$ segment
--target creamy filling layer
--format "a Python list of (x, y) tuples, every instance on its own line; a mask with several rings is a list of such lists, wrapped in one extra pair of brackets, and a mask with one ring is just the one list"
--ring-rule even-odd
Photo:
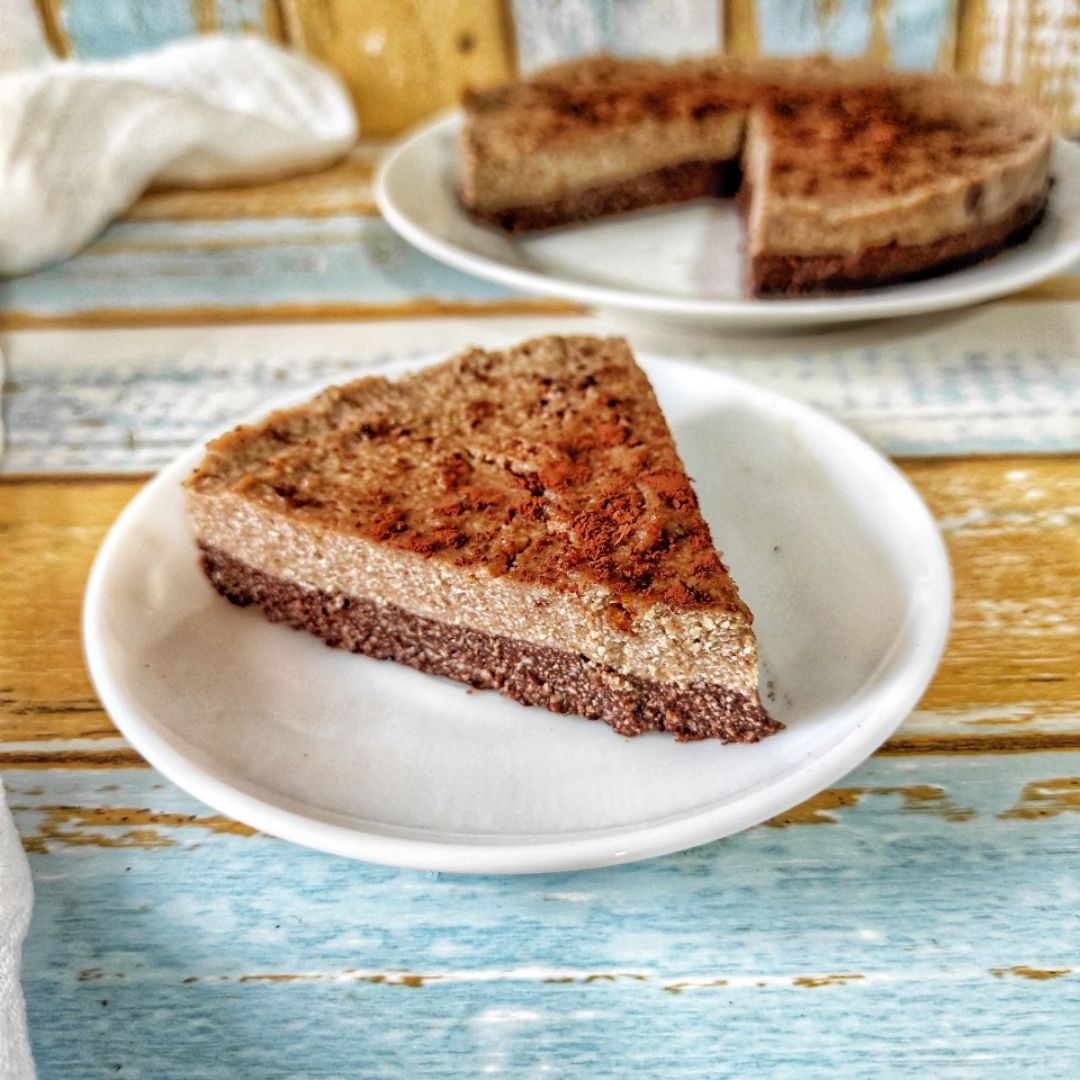
[(1025, 156), (1002, 167), (915, 188), (901, 195), (861, 200), (790, 198), (760, 189), (768, 175), (768, 145), (764, 140), (748, 144), (746, 179), (752, 190), (747, 225), (748, 254), (807, 255), (849, 254), (867, 248), (894, 245), (909, 247), (923, 246), (1004, 220), (1019, 206), (1036, 202), (1048, 185), (1050, 166), (1049, 140), (1033, 159)]
[(729, 742), (753, 742), (783, 726), (767, 716), (756, 695), (746, 695), (727, 687), (697, 682), (686, 687), (618, 674), (577, 654), (497, 635), (475, 627), (458, 627), (365, 599), (307, 589), (255, 569), (216, 550), (203, 546), (203, 567), (215, 588), (233, 603), (257, 605), (269, 619), (315, 635), (331, 646), (406, 665), (426, 673), (448, 677), (477, 688), (494, 690), (521, 703), (604, 721), (625, 737), (651, 730), (667, 731), (679, 741), (713, 738)]
[[(696, 161), (727, 161), (737, 159), (743, 136), (744, 114), (733, 112), (707, 124), (688, 120), (666, 122), (650, 121), (632, 130), (599, 133), (564, 146), (555, 146), (530, 154), (527, 161), (480, 157), (472, 169), (466, 169), (464, 195), (467, 205), (481, 213), (545, 203), (591, 188), (629, 180), (657, 170)], [(464, 154), (473, 153), (466, 141)]]
[(631, 131), (604, 132), (530, 154), (527, 161), (476, 158), (466, 171), (465, 204), (481, 214), (543, 204), (619, 182), (628, 182), (657, 170), (694, 161), (740, 162), (750, 190), (746, 225), (748, 254), (811, 255), (849, 254), (865, 248), (891, 245), (920, 246), (1006, 218), (1018, 206), (1036, 199), (1049, 181), (1051, 141), (1048, 134), (1000, 164), (917, 185), (903, 194), (869, 197), (804, 197), (771, 190), (770, 165), (776, 146), (758, 108), (748, 115), (730, 113), (705, 130), (689, 121), (651, 122)]
[(678, 612), (658, 603), (637, 618), (630, 633), (612, 626), (608, 615), (611, 598), (605, 589), (584, 582), (575, 595), (539, 587), (373, 543), (356, 536), (294, 524), (289, 519), (229, 492), (214, 496), (188, 492), (189, 511), (199, 540), (262, 572), (309, 589), (366, 598), (453, 625), (478, 627), (492, 633), (582, 655), (626, 675), (678, 684), (715, 683), (753, 696), (757, 685), (756, 643), (748, 622), (737, 612), (698, 610)]

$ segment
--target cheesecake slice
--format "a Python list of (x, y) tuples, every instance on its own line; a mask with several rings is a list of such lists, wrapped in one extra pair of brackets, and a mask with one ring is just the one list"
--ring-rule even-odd
[(624, 736), (662, 729), (680, 740), (754, 741), (780, 728), (763, 710), (757, 691), (757, 653), (750, 615), (720, 559), (650, 385), (622, 339), (545, 337), (502, 351), (473, 350), (395, 381), (371, 377), (329, 389), (310, 402), (214, 440), (185, 489), (205, 572), (221, 595), (240, 605), (257, 604), (269, 618), (318, 635), (329, 644), (500, 692), (520, 702), (604, 721)]
[(858, 289), (936, 275), (983, 259), (1027, 238), (1043, 216), (1050, 188), (1051, 131), (1045, 119), (1011, 89), (987, 86), (959, 76), (884, 74), (865, 64), (809, 66), (802, 87), (774, 87), (751, 107), (742, 161), (744, 170), (742, 202), (746, 215), (746, 265), (748, 292), (761, 296)]
[(934, 275), (987, 257), (1030, 234), (1046, 209), (1052, 130), (1046, 117), (1016, 91), (953, 75), (892, 73), (855, 61), (712, 58), (671, 63), (596, 57), (555, 67), (528, 80), (468, 95), (462, 137), (462, 202), (476, 218), (511, 231), (528, 231), (699, 197), (737, 194), (746, 219), (746, 291), (762, 296), (844, 291)]
[(684, 61), (678, 64), (597, 56), (558, 65), (521, 82), (466, 94), (462, 143), (462, 201), (474, 217), (513, 232), (542, 229), (620, 212), (711, 195), (732, 195), (738, 185), (738, 160), (754, 86), (745, 76), (745, 64), (720, 59)]

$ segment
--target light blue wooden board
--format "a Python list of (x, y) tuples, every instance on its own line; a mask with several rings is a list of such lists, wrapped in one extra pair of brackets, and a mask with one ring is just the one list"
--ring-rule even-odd
[(0, 280), (0, 309), (45, 315), (101, 309), (219, 308), (307, 303), (392, 304), (422, 298), (472, 302), (521, 295), (442, 265), (412, 248), (377, 217), (344, 216), (314, 220), (293, 218), (206, 222), (115, 222), (100, 239), (73, 259), (20, 278)]
[[(45, 852), (31, 855), (37, 903), (25, 954), (25, 981), (34, 1048), (42, 1078), (95, 1076), (186, 1077), (628, 1076), (898, 1076), (929, 1069), (931, 1075), (971, 1077), (1070, 1076), (1080, 1057), (1080, 819), (1075, 808), (1037, 818), (1008, 817), (1028, 783), (1080, 774), (1077, 754), (874, 758), (844, 782), (845, 787), (940, 789), (941, 799), (904, 800), (897, 794), (866, 794), (854, 805), (830, 812), (836, 823), (757, 829), (687, 853), (624, 868), (527, 878), (437, 876), (351, 863), (267, 838), (214, 834), (196, 825), (151, 827), (157, 848), (104, 847), (84, 842), (89, 833), (122, 843), (126, 827), (54, 821)], [(114, 771), (12, 770), (4, 778), (22, 835), (39, 838), (52, 806), (129, 807), (202, 816), (208, 811), (146, 768)], [(990, 970), (1019, 966), (1072, 972), (1040, 981)], [(809, 988), (794, 980), (848, 973), (864, 979)], [(424, 987), (400, 985), (403, 976), (425, 976)]]
[[(468, 344), (493, 345), (551, 332), (620, 333), (628, 328), (610, 319), (560, 316), (236, 327), (8, 334), (0, 344), (9, 362), (4, 405), (7, 435), (0, 472), (149, 471), (161, 467), (191, 443), (290, 390), (349, 378), (382, 361), (448, 353)], [(631, 344), (644, 353), (692, 359), (805, 400), (834, 415), (891, 455), (916, 455), (1000, 452), (1071, 452), (1080, 445), (1080, 306), (1056, 302), (1041, 304), (1005, 304), (897, 324), (794, 337), (724, 338), (630, 329)]]
[[(755, 0), (755, 26), (762, 55), (801, 56), (824, 51), (836, 56), (865, 56), (871, 41), (874, 0), (842, 0), (828, 5), (822, 0)], [(883, 17), (892, 66), (909, 69), (933, 69), (939, 66), (944, 43), (952, 38), (956, 13), (954, 0), (890, 0)]]
[[(124, 56), (160, 46), (195, 33), (198, 28), (194, 17), (192, 0), (65, 0), (60, 8), (60, 20), (74, 55), (82, 59), (107, 59)], [(213, 7), (216, 27), (221, 30), (265, 30), (264, 0), (215, 0)]]
[(547, 0), (543, 4), (531, 0), (513, 0), (512, 9), (518, 68), (524, 74), (557, 62), (600, 52), (626, 56), (677, 56), (716, 53), (722, 46), (723, 0), (673, 0), (660, 4), (653, 0)]

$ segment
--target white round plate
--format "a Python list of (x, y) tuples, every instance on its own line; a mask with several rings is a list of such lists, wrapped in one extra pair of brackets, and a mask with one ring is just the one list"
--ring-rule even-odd
[[(157, 476), (126, 508), (102, 546), (91, 574), (84, 606), (84, 644), (90, 673), (106, 710), (136, 749), (171, 780), (216, 809), (267, 832), (319, 849), (376, 862), (438, 871), (531, 873), (628, 862), (707, 842), (770, 818), (828, 786), (863, 760), (898, 726), (925, 690), (943, 650), (950, 612), (950, 575), (943, 544), (926, 508), (900, 473), (851, 432), (806, 406), (725, 375), (669, 360), (644, 362), (717, 540), (755, 620), (761, 655), (762, 700), (787, 729), (755, 745), (681, 744), (657, 732), (627, 740), (599, 723), (553, 714), (397, 665), (326, 648), (319, 640), (265, 620), (257, 610), (232, 607), (215, 593), (200, 571), (179, 485), (204, 452), (195, 446)], [(274, 404), (278, 408), (308, 399), (304, 393)]]
[(932, 279), (832, 297), (756, 299), (743, 297), (742, 228), (733, 200), (705, 200), (518, 237), (476, 223), (464, 211), (458, 199), (460, 114), (451, 114), (423, 128), (389, 154), (380, 167), (375, 184), (375, 198), (386, 221), (410, 243), (436, 259), (477, 276), (520, 289), (653, 318), (736, 328), (827, 324), (924, 313), (968, 305), (1022, 289), (1070, 267), (1080, 256), (1080, 147), (1059, 138), (1053, 147), (1055, 184), (1046, 217), (1029, 240), (975, 266)]

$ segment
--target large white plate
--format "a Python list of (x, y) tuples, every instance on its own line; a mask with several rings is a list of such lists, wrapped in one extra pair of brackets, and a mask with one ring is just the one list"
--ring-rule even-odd
[(463, 210), (458, 199), (460, 115), (452, 114), (423, 128), (387, 156), (376, 177), (375, 196), (384, 218), (405, 239), (435, 259), (483, 278), (521, 289), (655, 318), (732, 327), (774, 327), (843, 322), (915, 314), (963, 306), (1021, 289), (1068, 268), (1080, 257), (1080, 147), (1058, 139), (1053, 150), (1054, 185), (1046, 218), (1028, 241), (978, 265), (925, 281), (886, 287), (844, 296), (801, 299), (746, 299), (742, 294), (742, 227), (732, 200), (705, 200), (517, 238), (475, 223)]
[(943, 649), (950, 609), (950, 575), (943, 545), (927, 510), (901, 474), (851, 432), (805, 406), (719, 373), (668, 360), (643, 363), (664, 408), (714, 534), (757, 621), (765, 701), (787, 730), (756, 745), (680, 744), (658, 733), (625, 740), (600, 724), (520, 706), (496, 695), (340, 651), (220, 599), (199, 571), (179, 485), (203, 453), (195, 446), (146, 486), (120, 517), (98, 553), (84, 603), (84, 645), (91, 675), (105, 708), (134, 747), (175, 783), (224, 813), (283, 838), (342, 855), (429, 870), (487, 872), (560, 870), (631, 861), (702, 843), (753, 825), (809, 797), (857, 765), (898, 726), (929, 682)]

